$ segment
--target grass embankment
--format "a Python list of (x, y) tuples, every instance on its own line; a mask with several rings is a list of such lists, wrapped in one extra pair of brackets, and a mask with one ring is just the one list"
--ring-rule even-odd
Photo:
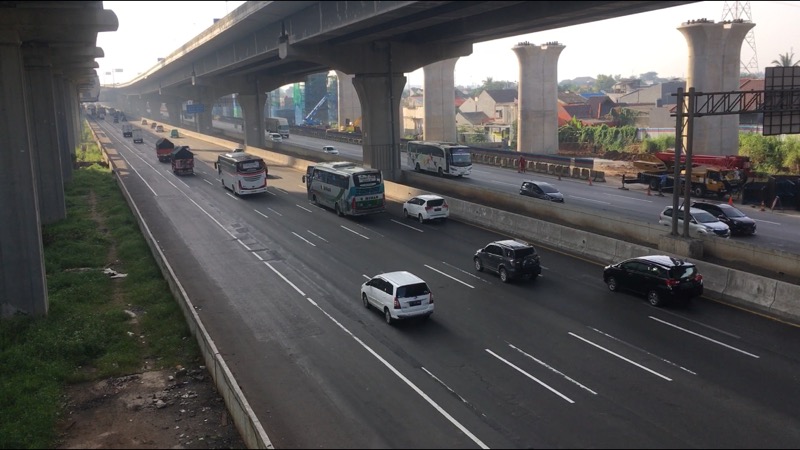
[[(0, 322), (0, 448), (53, 448), (57, 443), (56, 424), (64, 409), (64, 388), (71, 384), (182, 365), (186, 367), (200, 359), (199, 350), (167, 285), (110, 170), (97, 164), (76, 170), (65, 189), (67, 218), (42, 228), (43, 246), (49, 298), (49, 312), (46, 317), (11, 317)], [(84, 122), (83, 142), (76, 154), (79, 161), (102, 161), (101, 153)], [(125, 277), (112, 278), (104, 269), (112, 269)]]

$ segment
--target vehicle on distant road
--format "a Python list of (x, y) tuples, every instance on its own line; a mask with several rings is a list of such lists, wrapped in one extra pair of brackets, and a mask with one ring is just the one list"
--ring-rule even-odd
[(267, 192), (267, 179), (268, 169), (263, 159), (257, 156), (249, 154), (245, 152), (232, 152), (219, 155), (214, 167), (218, 170), (219, 179), (224, 188), (229, 189), (236, 195), (243, 195)]
[(332, 146), (327, 145), (322, 147), (323, 152), (327, 154), (338, 155), (339, 153), (339, 151), (333, 146)]
[(707, 202), (693, 202), (691, 206), (693, 208), (701, 209), (711, 214), (729, 227), (732, 235), (751, 235), (755, 234), (757, 229), (756, 222), (734, 206), (724, 203), (718, 204)]
[(451, 176), (460, 177), (470, 175), (473, 167), (470, 148), (464, 145), (447, 142), (419, 141), (409, 141), (406, 148), (408, 163), (416, 172), (423, 171), (433, 172), (440, 176)]
[(278, 133), (269, 133), (269, 137), (272, 142), (282, 142), (282, 136)]
[(523, 181), (519, 191), (520, 195), (527, 196), (559, 203), (564, 203), (564, 196), (560, 191), (550, 184), (546, 182), (527, 180), (528, 181)]
[(443, 197), (436, 195), (420, 195), (412, 198), (405, 202), (403, 206), (403, 213), (405, 218), (412, 217), (417, 219), (421, 223), (426, 221), (437, 220), (445, 221), (449, 216), (449, 207), (446, 201)]
[(376, 169), (361, 167), (351, 162), (333, 162), (329, 163), (320, 163), (309, 167), (306, 174), (302, 176), (302, 182), (307, 186), (309, 198), (316, 204), (333, 209), (340, 216), (358, 216), (384, 212), (386, 203), (385, 196), (385, 188), (381, 171)]
[(277, 133), (281, 135), (283, 139), (288, 139), (290, 136), (290, 130), (287, 119), (282, 117), (269, 117), (264, 119), (265, 121), (265, 129), (267, 133)]
[(487, 270), (498, 273), (501, 281), (506, 283), (513, 279), (524, 278), (534, 280), (541, 274), (540, 258), (534, 247), (527, 243), (515, 240), (503, 240), (493, 242), (476, 251), (472, 261), (477, 271)]
[[(731, 233), (728, 226), (717, 218), (702, 209), (690, 208), (689, 212), (690, 216), (689, 233), (695, 237), (702, 235), (716, 236), (725, 238), (729, 238)], [(673, 206), (668, 206), (659, 214), (659, 223), (665, 226), (672, 226)], [(679, 207), (678, 214), (678, 228), (682, 230), (684, 213), (683, 209)]]
[(603, 280), (611, 291), (627, 290), (646, 296), (649, 303), (654, 306), (660, 306), (666, 302), (678, 299), (690, 300), (703, 294), (703, 278), (698, 269), (693, 263), (683, 260), (664, 255), (651, 255), (641, 257), (631, 258), (605, 267), (603, 273)]

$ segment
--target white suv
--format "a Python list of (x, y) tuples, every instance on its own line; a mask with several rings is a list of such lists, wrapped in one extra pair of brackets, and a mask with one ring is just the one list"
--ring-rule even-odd
[[(696, 208), (690, 208), (690, 221), (689, 228), (690, 236), (704, 235), (715, 236), (726, 238), (730, 238), (730, 230), (728, 225), (718, 219), (711, 214), (703, 210)], [(660, 214), (659, 219), (659, 223), (665, 226), (671, 226), (672, 220), (673, 208), (668, 205)], [(679, 233), (682, 229), (683, 225), (684, 210), (679, 207), (678, 214), (678, 223)]]
[(272, 142), (282, 142), (282, 137), (280, 134), (276, 133), (270, 133), (269, 135)]
[(364, 307), (369, 309), (370, 306), (374, 306), (383, 312), (387, 324), (391, 324), (395, 320), (416, 317), (428, 318), (434, 311), (434, 300), (433, 295), (425, 281), (407, 271), (397, 271), (376, 275), (361, 286), (361, 296)]

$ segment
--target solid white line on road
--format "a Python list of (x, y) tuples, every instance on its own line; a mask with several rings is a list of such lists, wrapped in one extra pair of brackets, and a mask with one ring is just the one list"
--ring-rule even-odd
[(474, 286), (468, 284), (456, 278), (436, 269), (426, 264), (425, 267), (426, 267), (445, 276), (466, 286), (474, 289)]
[(730, 349), (744, 354), (757, 359), (761, 358), (759, 356), (745, 351), (713, 339), (695, 332), (686, 329), (657, 318), (652, 316), (649, 316), (651, 319), (687, 333), (706, 340), (717, 344)]
[(357, 232), (342, 225), (341, 227), (348, 231), (361, 237), (368, 240), (370, 238)]
[(569, 403), (574, 404), (575, 402), (568, 397), (554, 389), (532, 375), (526, 372), (520, 368), (488, 349), (485, 349), (485, 351), (519, 372), (530, 379), (534, 381), (540, 385), (563, 399)]
[(420, 232), (424, 232), (423, 230), (416, 228), (398, 221), (394, 219), (391, 219), (391, 221), (403, 226), (414, 230)]
[(316, 247), (317, 246), (313, 243), (304, 238), (295, 232), (291, 232), (300, 239), (311, 245)]
[(593, 346), (629, 363), (668, 381), (672, 381), (673, 380), (661, 374), (639, 364), (627, 358), (588, 340), (575, 334), (569, 331), (568, 334), (585, 342)]

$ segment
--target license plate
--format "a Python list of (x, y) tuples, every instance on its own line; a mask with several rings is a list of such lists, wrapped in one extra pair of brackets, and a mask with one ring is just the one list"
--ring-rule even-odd
[(412, 306), (419, 306), (421, 305), (421, 301), (419, 300), (415, 301), (413, 301), (409, 302), (409, 305)]
[(441, 208), (434, 208), (434, 211), (441, 211)]

